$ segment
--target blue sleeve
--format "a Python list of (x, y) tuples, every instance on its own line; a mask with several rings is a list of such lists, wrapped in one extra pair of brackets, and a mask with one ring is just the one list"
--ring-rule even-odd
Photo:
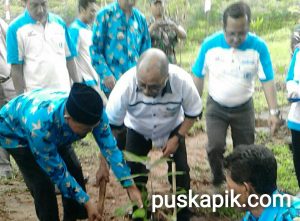
[(72, 40), (68, 29), (64, 23), (65, 35), (65, 37), (68, 48), (69, 48), (70, 54), (71, 55), (67, 56), (67, 59), (72, 59), (72, 58), (77, 56), (77, 51), (75, 46)]
[(192, 71), (195, 76), (201, 78), (203, 78), (205, 74), (204, 73), (203, 68), (204, 70), (205, 55), (206, 57), (207, 47), (205, 41), (200, 48), (198, 54), (198, 55), (194, 64), (192, 67)]
[(7, 63), (12, 64), (22, 64), (24, 63), (23, 59), (21, 60), (19, 60), (19, 46), (17, 38), (17, 30), (15, 25), (13, 26), (9, 26), (6, 36), (7, 50)]
[(90, 48), (90, 53), (92, 61), (92, 64), (96, 71), (100, 77), (100, 79), (104, 79), (105, 77), (113, 75), (113, 74), (107, 64), (106, 61), (104, 54), (105, 54), (105, 44), (106, 46), (105, 36), (107, 33), (107, 23), (105, 18), (105, 14), (104, 12), (100, 12), (96, 18), (95, 24), (93, 25), (93, 29), (92, 44)]
[(132, 179), (129, 179), (123, 180), (124, 178), (131, 176), (129, 167), (127, 165), (123, 157), (123, 155), (119, 148), (117, 146), (116, 141), (112, 133), (107, 116), (105, 110), (103, 110), (103, 112), (100, 124), (93, 130), (93, 135), (102, 153), (102, 154), (110, 165), (114, 173), (118, 180), (122, 180), (124, 181), (121, 182), (124, 187), (128, 187), (133, 185), (133, 183)]
[(287, 74), (286, 78), (286, 82), (292, 80), (294, 80), (294, 74), (295, 76), (294, 72), (295, 66), (297, 59), (297, 55), (299, 52), (299, 48), (297, 48), (294, 53), (292, 58), (290, 64)]
[(63, 160), (59, 154), (55, 145), (47, 139), (49, 131), (44, 128), (40, 120), (47, 116), (44, 116), (40, 115), (30, 122), (27, 122), (28, 127), (30, 135), (29, 138), (29, 146), (38, 164), (46, 173), (50, 178), (52, 182), (56, 184), (60, 190), (63, 196), (67, 198), (71, 198), (75, 200), (81, 204), (85, 204), (89, 199), (89, 197), (85, 191), (81, 187), (77, 182), (73, 176), (69, 173), (65, 164)]
[(259, 47), (259, 60), (262, 66), (263, 71), (265, 76), (265, 79), (260, 79), (261, 82), (266, 82), (274, 79), (274, 73), (271, 60), (270, 54), (266, 44), (264, 43), (266, 42), (261, 41)]
[(80, 42), (79, 35), (79, 29), (74, 27), (70, 26), (68, 29), (70, 36), (71, 39), (76, 51), (77, 56), (78, 55), (79, 43), (80, 43), (79, 40)]

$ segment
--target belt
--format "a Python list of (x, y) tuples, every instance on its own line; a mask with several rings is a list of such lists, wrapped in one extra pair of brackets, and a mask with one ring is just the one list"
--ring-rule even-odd
[(0, 83), (3, 83), (10, 79), (10, 77), (5, 78), (1, 78), (0, 76)]

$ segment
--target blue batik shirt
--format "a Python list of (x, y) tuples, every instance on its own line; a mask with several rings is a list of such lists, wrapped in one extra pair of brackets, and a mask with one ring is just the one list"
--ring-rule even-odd
[[(249, 212), (248, 211), (244, 217), (243, 217), (242, 221), (294, 221), (296, 217), (297, 218), (300, 218), (300, 199), (295, 197), (294, 197), (291, 204), (291, 207), (284, 206), (282, 207), (279, 206), (279, 198), (274, 208), (272, 205), (268, 207), (265, 208), (260, 216), (261, 217), (255, 217)], [(278, 190), (277, 190), (272, 194), (280, 194)]]
[(92, 63), (97, 72), (100, 76), (101, 82), (101, 86), (104, 92), (110, 92), (110, 90), (104, 86), (103, 82), (104, 78), (113, 75), (117, 81), (121, 76), (124, 73), (136, 64), (140, 55), (145, 51), (151, 47), (151, 39), (148, 30), (147, 22), (144, 16), (135, 8), (132, 9), (132, 13), (128, 20), (126, 19), (126, 15), (120, 7), (117, 1), (108, 5), (98, 12), (93, 29), (93, 37), (92, 39), (93, 43), (90, 49), (92, 61)]
[[(66, 122), (64, 118), (65, 103), (68, 96), (68, 92), (59, 92), (52, 90), (36, 90), (19, 96), (12, 100), (3, 107), (0, 112), (0, 146), (4, 148), (30, 148), (38, 164), (49, 176), (53, 183), (57, 185), (64, 197), (71, 198), (82, 204), (86, 203), (89, 199), (88, 195), (80, 186), (71, 174), (69, 173), (65, 164), (58, 152), (58, 147), (62, 148), (67, 145), (81, 138), (73, 132)], [(103, 155), (109, 163), (117, 178), (122, 180), (123, 187), (132, 186), (132, 180), (125, 178), (130, 176), (130, 171), (124, 160), (121, 152), (116, 145), (116, 142), (112, 134), (110, 129), (106, 112), (103, 110), (102, 116), (99, 124), (92, 132), (95, 139)]]

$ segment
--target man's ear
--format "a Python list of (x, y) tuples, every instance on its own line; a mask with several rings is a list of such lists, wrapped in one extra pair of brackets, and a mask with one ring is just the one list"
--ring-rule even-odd
[(255, 192), (251, 184), (252, 183), (247, 182), (243, 182), (243, 185), (245, 189), (245, 193), (247, 193), (249, 195), (253, 194)]

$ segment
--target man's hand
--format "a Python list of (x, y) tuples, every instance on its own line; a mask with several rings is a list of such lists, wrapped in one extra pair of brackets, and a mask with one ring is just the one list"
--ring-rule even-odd
[(179, 140), (177, 136), (172, 136), (167, 142), (166, 146), (162, 149), (163, 153), (163, 156), (161, 157), (169, 157), (170, 155), (175, 153), (179, 145)]
[(268, 122), (269, 124), (271, 135), (274, 136), (274, 135), (282, 124), (282, 121), (279, 116), (275, 115), (270, 115)]
[(96, 173), (96, 182), (95, 186), (99, 186), (101, 181), (104, 180), (107, 182), (109, 182), (109, 169), (107, 164), (105, 160), (101, 160), (101, 162), (98, 169)]
[(88, 217), (88, 221), (101, 221), (102, 219), (100, 215), (97, 210), (96, 206), (94, 206), (91, 202), (91, 200), (89, 200), (85, 205), (86, 211), (87, 209)]
[(116, 80), (114, 76), (112, 74), (111, 76), (105, 77), (104, 80), (104, 85), (111, 90), (113, 89), (116, 83)]
[(143, 205), (142, 198), (141, 194), (139, 190), (136, 186), (137, 185), (135, 185), (125, 188), (127, 189), (127, 193), (132, 203), (136, 203), (139, 208), (143, 208)]

